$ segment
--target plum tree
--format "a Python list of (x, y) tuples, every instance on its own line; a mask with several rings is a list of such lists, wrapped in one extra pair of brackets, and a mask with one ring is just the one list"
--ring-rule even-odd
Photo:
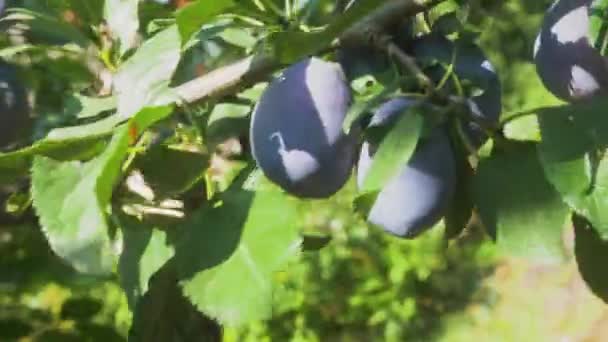
[[(429, 136), (420, 140), (412, 157), (394, 178), (390, 180), (379, 193), (366, 219), (371, 223), (394, 235), (405, 238), (414, 238), (427, 229), (435, 225), (442, 217), (453, 196), (455, 190), (456, 178), (455, 161), (452, 148), (445, 127), (440, 126), (433, 128)], [(415, 103), (415, 100), (405, 97), (388, 100), (376, 110), (369, 127), (386, 125)], [(372, 163), (377, 146), (366, 140), (362, 146), (358, 164), (358, 183), (360, 187)]]
[[(474, 44), (461, 42), (456, 45), (443, 36), (435, 34), (430, 34), (417, 38), (413, 43), (413, 51), (415, 56), (424, 61), (436, 61), (447, 64), (451, 63), (455, 55), (453, 69), (458, 78), (470, 82), (473, 88), (481, 91), (480, 95), (473, 92), (467, 102), (472, 114), (491, 122), (498, 122), (502, 108), (502, 89), (500, 80), (492, 64), (486, 57), (482, 50)], [(487, 137), (479, 125), (473, 122), (467, 122), (464, 128), (473, 145), (479, 147), (486, 141)], [(444, 72), (436, 72), (433, 78), (443, 78)]]
[(258, 166), (270, 180), (282, 187), (286, 191), (301, 198), (321, 198), (330, 196), (339, 190), (350, 176), (354, 164), (356, 147), (355, 131), (347, 136), (341, 128), (352, 98), (341, 67), (337, 63), (328, 62), (312, 57), (294, 64), (285, 70), (277, 79), (273, 80), (264, 92), (254, 110), (250, 129), (251, 149)]
[(3, 148), (12, 143), (19, 138), (29, 126), (29, 109), (25, 87), (19, 79), (14, 66), (6, 63), (0, 62), (0, 148)]
[(557, 97), (566, 101), (572, 101), (583, 100), (606, 91), (608, 84), (608, 61), (592, 45), (588, 37), (589, 21), (589, 13), (592, 0), (557, 0), (547, 11), (539, 34), (536, 39), (534, 49), (534, 58), (538, 74), (546, 88)]

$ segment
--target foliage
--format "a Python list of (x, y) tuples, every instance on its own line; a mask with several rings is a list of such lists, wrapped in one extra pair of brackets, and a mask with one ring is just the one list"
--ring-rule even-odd
[[(1, 21), (0, 57), (19, 67), (20, 77), (27, 86), (35, 123), (29, 135), (0, 148), (0, 196), (8, 214), (0, 214), (0, 229), (6, 230), (7, 242), (1, 241), (6, 283), (24, 283), (0, 298), (9, 309), (0, 309), (1, 338), (76, 339), (86, 336), (108, 340), (160, 341), (199, 338), (220, 339), (220, 324), (227, 340), (372, 340), (437, 339), (445, 325), (439, 317), (461, 310), (467, 303), (487, 300), (474, 297), (481, 278), (493, 268), (496, 250), (484, 240), (484, 229), (502, 252), (546, 260), (564, 259), (563, 226), (574, 216), (577, 265), (592, 291), (607, 301), (608, 285), (596, 270), (606, 250), (605, 152), (603, 95), (581, 103), (562, 103), (544, 88), (529, 59), (548, 2), (419, 1), (398, 20), (385, 9), (401, 1), (356, 0), (348, 7), (345, 1), (176, 1), (169, 3), (136, 0), (50, 1), (10, 1)], [(379, 140), (380, 148), (361, 190), (352, 179), (331, 198), (313, 201), (292, 196), (266, 178), (249, 153), (249, 118), (270, 77), (310, 55), (337, 61), (341, 45), (369, 48), (390, 60), (386, 66), (349, 80), (354, 99), (342, 127), (359, 138)], [(414, 241), (391, 238), (364, 223), (366, 208), (434, 127), (448, 127), (459, 165), (458, 187), (444, 221)], [(411, 59), (413, 36), (433, 31), (460, 47), (481, 46), (499, 75), (505, 97), (500, 122), (486, 122), (464, 104), (484, 87), (463, 76), (443, 57)], [(387, 99), (406, 94), (425, 103), (383, 130), (365, 129), (376, 107)], [(595, 2), (589, 27), (598, 54), (605, 52), (607, 35), (606, 2)], [(491, 139), (478, 151), (462, 128), (472, 124)], [(32, 301), (52, 301), (37, 306)], [(102, 324), (118, 326), (118, 332)]]

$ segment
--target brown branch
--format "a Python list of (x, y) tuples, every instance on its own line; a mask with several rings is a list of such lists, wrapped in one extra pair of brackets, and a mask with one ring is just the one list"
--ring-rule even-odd
[[(177, 94), (183, 101), (190, 103), (232, 94), (265, 78), (271, 73), (282, 67), (281, 63), (271, 56), (264, 53), (259, 53), (213, 71), (176, 87)], [(432, 8), (444, 0), (432, 0), (428, 1), (416, 0), (387, 0), (387, 2), (343, 33), (340, 39), (348, 42), (369, 39), (369, 32), (374, 32), (390, 26), (403, 19)]]
[(260, 55), (255, 55), (243, 59), (227, 66), (217, 69), (211, 72), (181, 85), (176, 88), (177, 95), (184, 101), (189, 103), (230, 94), (249, 84), (254, 83), (280, 67), (280, 64), (270, 56)]

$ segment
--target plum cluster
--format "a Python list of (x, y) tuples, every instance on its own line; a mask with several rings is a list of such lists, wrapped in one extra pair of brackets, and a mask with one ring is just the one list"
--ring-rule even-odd
[(541, 29), (535, 41), (534, 58), (538, 74), (546, 88), (557, 97), (568, 102), (575, 102), (589, 99), (601, 94), (605, 94), (608, 87), (608, 61), (599, 51), (595, 49), (589, 38), (590, 16), (590, 8), (593, 2), (592, 0), (559, 0), (554, 2), (545, 15)]
[[(269, 84), (253, 111), (250, 129), (250, 141), (253, 157), (267, 178), (292, 195), (302, 198), (324, 198), (332, 195), (344, 186), (356, 165), (357, 183), (360, 188), (374, 159), (379, 142), (370, 140), (362, 131), (366, 129), (388, 127), (403, 115), (408, 115), (408, 109), (417, 105), (424, 112), (431, 111), (431, 104), (405, 94), (403, 89), (389, 96), (378, 106), (369, 111), (367, 124), (355, 123), (348, 133), (342, 127), (352, 102), (351, 82), (364, 75), (381, 73), (392, 68), (388, 56), (370, 47), (345, 47), (336, 54), (337, 63), (314, 57), (308, 58), (290, 66)], [(458, 178), (453, 135), (449, 134), (449, 121), (444, 120), (431, 126), (418, 142), (410, 159), (376, 196), (367, 217), (369, 222), (394, 235), (405, 238), (412, 238), (436, 224), (444, 215), (454, 198)], [(446, 93), (457, 92), (455, 83), (465, 79), (474, 89), (466, 99), (471, 114), (493, 122), (498, 120), (501, 110), (501, 85), (493, 66), (478, 47), (471, 43), (459, 44), (439, 34), (430, 33), (410, 39), (404, 49), (426, 65), (425, 73), (437, 83), (441, 80), (451, 64), (454, 76), (444, 86)], [(487, 138), (481, 128), (473, 122), (461, 122), (463, 134), (472, 146), (479, 148)]]

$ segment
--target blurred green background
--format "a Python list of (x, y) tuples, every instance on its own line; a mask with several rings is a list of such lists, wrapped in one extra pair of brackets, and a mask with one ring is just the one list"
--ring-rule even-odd
[[(354, 190), (351, 184), (331, 200), (310, 203), (307, 227), (310, 231), (328, 233), (332, 238), (330, 243), (318, 252), (303, 252), (302, 261), (277, 274), (276, 310), (272, 320), (237, 329), (226, 329), (225, 341), (577, 341), (608, 341), (608, 310), (602, 301), (593, 296), (581, 280), (573, 260), (571, 234), (565, 228), (564, 245), (568, 258), (559, 264), (543, 264), (508, 257), (497, 250), (479, 227), (471, 226), (460, 240), (445, 243), (441, 225), (414, 241), (400, 241), (370, 228), (358, 217), (354, 216), (347, 199)], [(30, 212), (20, 220), (0, 216), (0, 341), (125, 341), (131, 321), (126, 299), (116, 279), (88, 278), (75, 273), (52, 254)], [(557, 102), (542, 86), (531, 63), (533, 42), (548, 1), (492, 1), (476, 0), (470, 15), (470, 23), (480, 34), (479, 41), (498, 70), (503, 82), (504, 96), (504, 115)], [(44, 131), (47, 126), (64, 124), (67, 119), (59, 113), (62, 101), (49, 97), (37, 101), (50, 114), (38, 116), (38, 129)], [(508, 127), (507, 135), (519, 139), (536, 139), (538, 135), (534, 119), (530, 118), (516, 121)], [(37, 81), (40, 89), (46, 87), (62, 93), (64, 83), (79, 78), (76, 71), (72, 76), (54, 80), (49, 77)], [(35, 7), (35, 2), (22, 1), (23, 5)]]

